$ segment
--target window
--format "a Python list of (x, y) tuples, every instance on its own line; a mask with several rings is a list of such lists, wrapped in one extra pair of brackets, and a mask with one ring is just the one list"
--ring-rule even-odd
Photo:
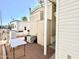
[(11, 28), (13, 29), (14, 28), (14, 24), (11, 24)]
[(26, 30), (26, 27), (24, 27), (24, 30)]
[(42, 10), (40, 13), (40, 20), (44, 20), (44, 12)]
[(16, 29), (16, 24), (15, 27)]

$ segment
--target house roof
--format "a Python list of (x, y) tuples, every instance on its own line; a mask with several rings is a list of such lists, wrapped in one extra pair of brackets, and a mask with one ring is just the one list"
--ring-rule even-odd
[[(40, 4), (38, 5), (31, 10), (31, 14), (32, 14), (39, 9), (44, 7), (44, 4), (42, 4), (42, 7)], [(48, 2), (48, 6), (50, 4), (49, 0)]]
[(9, 23), (16, 22), (20, 22), (20, 20), (13, 20)]
[(33, 13), (40, 8), (42, 7), (38, 5), (39, 6), (37, 6), (31, 10), (31, 15)]

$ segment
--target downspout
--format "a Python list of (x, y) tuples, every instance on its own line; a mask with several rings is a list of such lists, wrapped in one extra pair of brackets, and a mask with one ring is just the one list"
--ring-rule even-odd
[(44, 14), (44, 55), (47, 55), (47, 23), (48, 25), (47, 21), (48, 23), (47, 18), (47, 0), (44, 0), (45, 7)]

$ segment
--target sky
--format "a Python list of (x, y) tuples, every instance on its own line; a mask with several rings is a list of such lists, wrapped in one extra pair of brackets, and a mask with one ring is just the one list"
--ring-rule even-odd
[(2, 23), (3, 25), (7, 25), (12, 19), (12, 18), (19, 19), (24, 16), (28, 16), (29, 14), (29, 8), (32, 8), (36, 6), (37, 4), (38, 6), (38, 0), (0, 0), (0, 10), (2, 17)]

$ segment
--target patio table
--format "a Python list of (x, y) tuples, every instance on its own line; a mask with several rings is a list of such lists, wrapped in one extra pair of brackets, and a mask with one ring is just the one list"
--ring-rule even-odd
[(25, 46), (26, 42), (22, 40), (20, 40), (16, 38), (17, 39), (11, 39), (10, 41), (10, 45), (13, 49), (13, 59), (15, 59), (15, 48), (19, 46), (24, 45), (24, 57), (25, 55)]

